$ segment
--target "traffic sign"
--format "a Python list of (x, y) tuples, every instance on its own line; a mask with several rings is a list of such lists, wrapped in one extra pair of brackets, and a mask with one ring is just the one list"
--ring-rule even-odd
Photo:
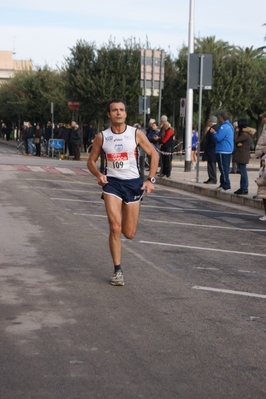
[(80, 102), (78, 102), (68, 101), (68, 106), (71, 110), (75, 110), (79, 108), (80, 104)]

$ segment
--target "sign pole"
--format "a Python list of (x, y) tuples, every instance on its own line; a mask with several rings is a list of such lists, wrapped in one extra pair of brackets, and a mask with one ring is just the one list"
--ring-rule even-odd
[(187, 172), (191, 171), (191, 152), (192, 130), (193, 108), (193, 89), (190, 88), (190, 77), (189, 73), (190, 67), (190, 54), (194, 53), (194, 0), (190, 0), (190, 6), (189, 27), (188, 50), (188, 58), (187, 77), (187, 81), (186, 104), (186, 115), (185, 138), (185, 166), (184, 171)]
[[(52, 123), (52, 141), (54, 138), (54, 105), (52, 101), (51, 103), (51, 107)], [(52, 147), (52, 158), (54, 158), (54, 147)]]
[(196, 178), (196, 182), (199, 183), (199, 170), (200, 154), (200, 150), (201, 130), (201, 122), (202, 104), (202, 100), (203, 80), (203, 68), (204, 54), (201, 54), (199, 55), (200, 59), (200, 75), (199, 94), (199, 106), (198, 125), (198, 137), (197, 156), (197, 165)]

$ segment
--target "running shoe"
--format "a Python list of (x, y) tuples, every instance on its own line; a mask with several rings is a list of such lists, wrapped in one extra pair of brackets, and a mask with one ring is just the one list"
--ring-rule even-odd
[(111, 285), (118, 286), (124, 286), (124, 279), (123, 274), (121, 270), (120, 270), (116, 272), (115, 272), (111, 280)]
[(265, 215), (261, 217), (260, 216), (259, 220), (264, 221), (266, 221), (266, 215)]

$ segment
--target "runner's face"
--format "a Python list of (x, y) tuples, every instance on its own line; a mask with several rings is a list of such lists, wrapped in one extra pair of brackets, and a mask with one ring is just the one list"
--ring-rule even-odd
[(125, 105), (122, 103), (112, 103), (110, 106), (110, 112), (108, 113), (108, 117), (109, 117), (112, 124), (116, 125), (120, 125), (125, 123), (125, 118), (126, 120), (127, 114), (125, 109)]

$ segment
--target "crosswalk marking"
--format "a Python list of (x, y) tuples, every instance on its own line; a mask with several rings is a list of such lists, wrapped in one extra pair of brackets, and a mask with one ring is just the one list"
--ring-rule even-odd
[(0, 168), (1, 168), (0, 170), (5, 171), (14, 171), (17, 169), (13, 166), (9, 165), (1, 165)]
[(41, 167), (39, 166), (27, 166), (27, 169), (28, 167), (31, 171), (36, 172), (44, 172), (45, 174), (45, 170)]
[(0, 165), (0, 172), (31, 172), (42, 173), (53, 174), (74, 175), (84, 175), (88, 176), (89, 171), (87, 169), (83, 168), (75, 167), (67, 168), (63, 167), (41, 166), (32, 165), (34, 166), (28, 165)]
[(74, 171), (68, 168), (56, 167), (55, 168), (55, 169), (64, 174), (76, 174)]

